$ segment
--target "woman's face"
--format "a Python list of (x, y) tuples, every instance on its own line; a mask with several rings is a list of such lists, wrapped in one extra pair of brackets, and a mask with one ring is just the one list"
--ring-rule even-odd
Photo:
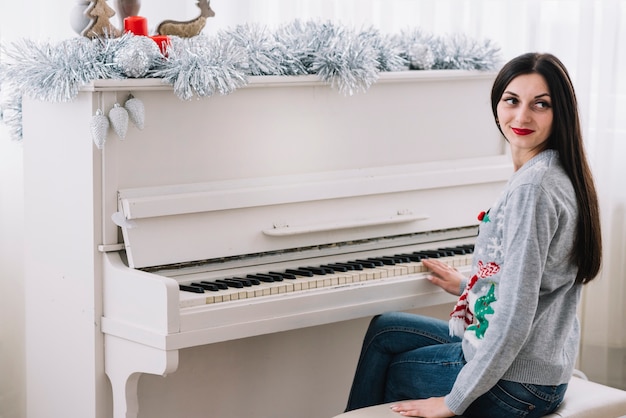
[(498, 123), (510, 145), (516, 170), (527, 161), (545, 149), (547, 140), (551, 133), (553, 118), (552, 102), (547, 84), (541, 75), (534, 73), (517, 76), (512, 80), (506, 88), (497, 106)]

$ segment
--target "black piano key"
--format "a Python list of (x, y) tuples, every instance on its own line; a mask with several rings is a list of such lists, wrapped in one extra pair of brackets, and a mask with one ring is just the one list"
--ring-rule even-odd
[(261, 281), (255, 278), (249, 277), (245, 278), (237, 277), (232, 277), (231, 279), (233, 280), (245, 282), (249, 282), (250, 284), (254, 286), (256, 285), (260, 285)]
[(272, 271), (267, 274), (274, 275), (276, 275), (280, 276), (284, 279), (291, 280), (295, 280), (297, 275), (289, 273), (285, 272), (276, 272)]
[(313, 277), (314, 275), (311, 271), (298, 269), (288, 269), (284, 272), (291, 274), (308, 277)]
[(228, 287), (235, 288), (242, 288), (244, 287), (243, 283), (235, 281), (231, 281), (220, 279), (214, 281), (217, 283), (221, 283), (224, 284)]
[(465, 245), (460, 245), (459, 247), (464, 249), (465, 250), (467, 254), (472, 254), (474, 250), (474, 245), (472, 244), (469, 244)]
[(215, 281), (202, 281), (199, 283), (208, 284), (216, 285), (219, 288), (217, 289), (224, 290), (228, 288), (228, 287), (226, 284)]
[(405, 256), (395, 255), (391, 257), (395, 262), (395, 263), (399, 264), (406, 263), (410, 262), (410, 259), (407, 257)]
[(364, 268), (362, 264), (357, 262), (347, 262), (343, 263), (337, 263), (341, 265), (346, 265), (347, 267), (352, 269), (355, 270), (360, 271)]
[(369, 259), (365, 260), (361, 259), (357, 259), (356, 262), (362, 264), (364, 268), (373, 268), (378, 266), (382, 266), (384, 265), (382, 261), (378, 260)]
[(266, 278), (272, 279), (272, 281), (283, 281), (283, 277), (281, 275), (269, 273), (257, 273), (256, 276), (260, 276)]
[(337, 271), (338, 272), (347, 272), (348, 270), (349, 269), (345, 266), (341, 266), (336, 264), (330, 264), (326, 265), (322, 265), (321, 267), (326, 269), (330, 269), (333, 272)]
[(318, 267), (299, 267), (298, 270), (310, 271), (311, 272), (315, 275), (323, 275), (327, 274), (327, 271), (325, 269)]
[(256, 279), (262, 282), (269, 283), (273, 283), (274, 281), (274, 279), (270, 276), (265, 276), (258, 274), (249, 274), (246, 276), (247, 278)]
[(360, 269), (358, 270), (362, 270), (366, 268), (374, 268), (376, 267), (376, 263), (370, 261), (362, 260), (359, 260), (355, 261), (351, 261), (349, 262), (360, 266)]
[(348, 270), (348, 271), (362, 269), (362, 266), (361, 266), (356, 263), (349, 263), (345, 262), (347, 263), (334, 263), (330, 265), (331, 267), (336, 266), (340, 268), (344, 268)]
[(219, 291), (219, 289), (217, 286), (217, 285), (205, 283), (199, 283), (193, 282), (195, 283), (191, 283), (191, 286), (195, 286), (200, 287), (205, 290), (210, 291)]
[(445, 251), (453, 254), (450, 255), (462, 255), (467, 254), (466, 250), (464, 248), (460, 247), (444, 247), (446, 248), (441, 248), (438, 250)]
[(395, 261), (393, 258), (387, 257), (371, 257), (373, 258), (368, 258), (368, 260), (376, 261), (380, 261), (383, 265), (395, 265)]
[(420, 262), (423, 258), (427, 258), (426, 257), (418, 254), (399, 254), (398, 256), (413, 262)]
[(394, 262), (394, 264), (399, 264), (409, 262), (408, 258), (399, 256), (400, 255), (395, 255), (391, 256), (386, 256), (386, 257)]
[(440, 252), (433, 250), (427, 250), (423, 251), (419, 251), (415, 252), (415, 254), (422, 255), (426, 258), (440, 258), (441, 256)]
[(237, 278), (227, 278), (223, 280), (227, 282), (231, 281), (233, 282), (242, 284), (245, 287), (250, 287), (252, 286), (252, 282), (250, 280)]
[(180, 290), (183, 291), (191, 292), (196, 293), (204, 293), (204, 289), (200, 287), (197, 286), (185, 285), (180, 284), (179, 287)]

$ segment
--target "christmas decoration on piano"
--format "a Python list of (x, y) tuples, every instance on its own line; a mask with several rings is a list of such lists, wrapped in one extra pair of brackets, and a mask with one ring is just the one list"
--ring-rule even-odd
[[(157, 78), (173, 87), (174, 94), (183, 100), (229, 94), (246, 85), (250, 76), (284, 76), (315, 75), (345, 96), (366, 92), (382, 72), (416, 70), (495, 70), (500, 63), (499, 48), (489, 40), (476, 40), (462, 35), (436, 36), (424, 33), (418, 29), (408, 29), (396, 34), (383, 34), (373, 27), (357, 29), (329, 21), (308, 21), (296, 20), (271, 30), (259, 24), (247, 23), (223, 30), (211, 36), (201, 35), (186, 38), (172, 35), (162, 51), (144, 37), (126, 32), (117, 37), (105, 33), (92, 39), (82, 36), (55, 43), (25, 39), (2, 46), (3, 60), (0, 64), (0, 113), (13, 138), (21, 140), (21, 97), (25, 94), (37, 100), (60, 102), (73, 100), (82, 86), (98, 79)], [(94, 2), (92, 10), (97, 6), (106, 12), (101, 0)], [(105, 28), (104, 21), (99, 14), (98, 22)], [(93, 31), (94, 25), (92, 21), (89, 26)]]
[(93, 141), (98, 149), (103, 149), (106, 139), (110, 125), (109, 119), (103, 113), (102, 109), (97, 109), (96, 114), (92, 118), (90, 125), (91, 132)]
[(161, 56), (160, 50), (157, 44), (150, 38), (143, 36), (128, 36), (127, 39), (128, 44), (122, 48), (117, 48), (113, 54), (113, 63), (124, 76), (131, 78), (140, 78), (145, 77)]
[(113, 108), (111, 108), (108, 115), (111, 125), (113, 129), (120, 139), (125, 139), (128, 127), (129, 119), (129, 115), (127, 110), (123, 107), (121, 107), (119, 103), (115, 103)]
[(145, 109), (144, 105), (142, 101), (136, 98), (131, 94), (130, 94), (124, 105), (124, 107), (128, 113), (131, 122), (140, 130), (144, 130), (145, 113)]
[(156, 30), (157, 34), (182, 37), (192, 37), (200, 34), (206, 23), (207, 18), (215, 16), (215, 12), (211, 9), (209, 0), (198, 0), (196, 4), (200, 10), (200, 16), (194, 19), (186, 21), (165, 20), (158, 25)]
[(105, 115), (103, 109), (97, 109), (96, 113), (92, 117), (90, 127), (93, 140), (98, 149), (103, 149), (108, 133), (109, 127), (112, 127), (114, 131), (121, 140), (125, 139), (130, 120), (140, 131), (144, 128), (145, 112), (145, 108), (142, 101), (130, 94), (123, 107), (118, 102), (109, 110), (108, 117)]
[[(107, 0), (78, 0), (72, 11), (69, 22), (76, 33), (91, 38), (102, 36), (117, 37), (124, 31), (130, 31), (137, 34), (128, 24), (127, 18), (137, 17), (141, 6), (141, 0), (116, 0), (116, 7), (119, 13), (119, 18), (121, 25), (120, 30), (109, 21), (117, 13), (107, 4)], [(185, 21), (165, 20), (157, 25), (156, 34), (183, 37), (191, 37), (199, 35), (204, 28), (208, 18), (216, 16), (208, 0), (199, 0), (195, 3), (200, 10), (200, 15), (193, 19)], [(142, 35), (148, 36), (148, 32)]]
[(81, 33), (81, 35), (91, 38), (102, 37), (104, 36), (113, 37), (119, 36), (121, 32), (108, 20), (116, 14), (112, 8), (108, 6), (106, 0), (92, 0), (86, 11), (83, 13), (90, 18), (90, 22), (87, 26)]

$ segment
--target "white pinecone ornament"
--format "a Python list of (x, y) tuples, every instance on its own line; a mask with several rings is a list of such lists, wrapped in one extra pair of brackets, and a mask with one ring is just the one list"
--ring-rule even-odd
[(93, 140), (98, 149), (103, 149), (104, 145), (107, 136), (110, 123), (108, 118), (104, 115), (102, 109), (97, 109), (96, 114), (92, 118), (90, 125), (92, 137)]
[(115, 103), (113, 108), (109, 112), (109, 118), (111, 125), (116, 133), (120, 139), (124, 140), (128, 129), (129, 115), (126, 109), (119, 104), (120, 103)]
[(144, 126), (145, 116), (145, 108), (143, 102), (139, 99), (135, 98), (131, 93), (128, 99), (125, 103), (124, 107), (128, 112), (131, 121), (138, 129), (143, 130)]

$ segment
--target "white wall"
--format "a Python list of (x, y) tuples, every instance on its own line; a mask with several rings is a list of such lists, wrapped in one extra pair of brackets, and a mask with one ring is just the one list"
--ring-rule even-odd
[(21, 144), (9, 141), (4, 129), (0, 127), (0, 296), (0, 418), (24, 417), (24, 379), (24, 288), (22, 279), (23, 271), (21, 260), (22, 254), (23, 200), (21, 168)]

